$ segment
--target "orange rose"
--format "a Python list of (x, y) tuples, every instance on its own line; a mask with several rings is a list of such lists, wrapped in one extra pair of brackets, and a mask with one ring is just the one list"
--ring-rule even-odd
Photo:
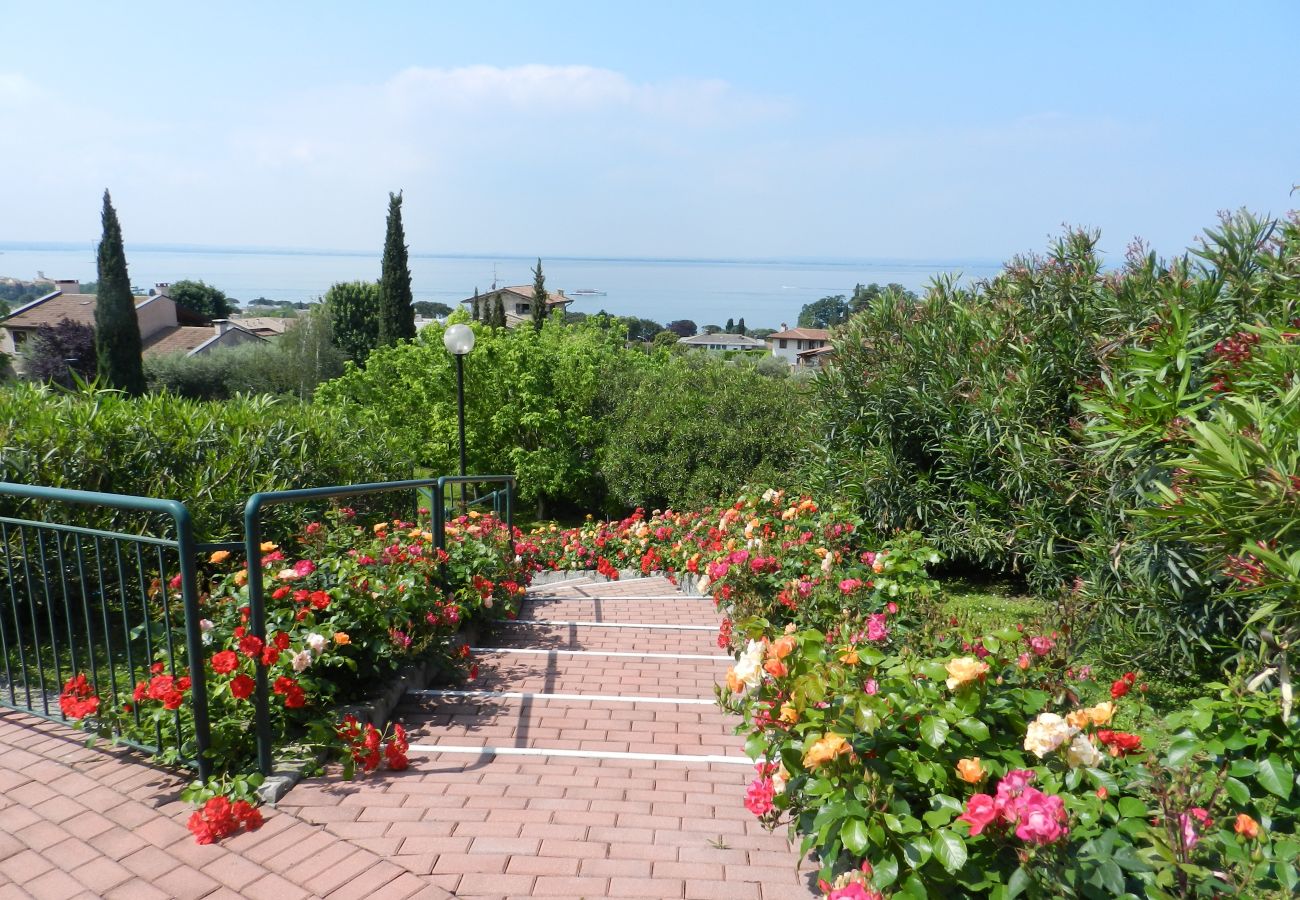
[(800, 716), (798, 709), (792, 705), (787, 703), (782, 705), (780, 709), (779, 716), (779, 721), (789, 724), (796, 724)]
[(234, 574), (233, 579), (237, 586), (242, 586), (248, 582), (248, 573), (246, 569), (242, 569)]
[(839, 657), (840, 661), (847, 665), (856, 665), (859, 661), (859, 656), (855, 647), (849, 647), (844, 650)]
[(209, 562), (213, 564), (219, 564), (225, 562), (231, 555), (230, 551), (226, 550), (219, 550), (212, 553), (209, 558)]
[(981, 781), (987, 774), (983, 768), (979, 757), (961, 759), (956, 765), (956, 771), (959, 778), (968, 783), (975, 784)]
[(784, 663), (779, 659), (775, 658), (769, 658), (764, 665), (764, 670), (769, 674), (776, 678), (784, 677), (788, 674), (788, 670)]
[(797, 642), (795, 638), (787, 634), (779, 638), (770, 644), (767, 652), (769, 658), (783, 659), (790, 655), (797, 647)]
[(350, 636), (345, 632), (339, 631), (334, 634), (333, 639), (336, 644), (342, 646), (350, 643)]
[(1241, 813), (1236, 816), (1234, 824), (1234, 831), (1248, 840), (1253, 840), (1257, 838), (1259, 831), (1259, 823), (1246, 813)]
[(733, 667), (728, 669), (726, 676), (726, 683), (729, 691), (733, 693), (742, 693), (745, 689), (745, 685), (737, 676)]
[(844, 736), (834, 733), (828, 733), (807, 749), (803, 759), (804, 768), (814, 768), (832, 760), (841, 755), (852, 751), (851, 747)]
[(263, 542), (260, 546), (260, 551), (263, 553), (269, 553), (278, 549), (278, 544), (269, 541), (267, 542)]

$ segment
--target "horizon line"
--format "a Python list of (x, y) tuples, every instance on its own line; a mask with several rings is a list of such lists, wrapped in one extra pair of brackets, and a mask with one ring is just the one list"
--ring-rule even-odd
[[(656, 255), (652, 256), (559, 254), (538, 256), (534, 254), (465, 252), (411, 253), (407, 256), (414, 259), (470, 259), (543, 260), (585, 262), (709, 263), (874, 265), (925, 266), (938, 263), (953, 264), (1003, 265), (1006, 260), (989, 257), (927, 257), (773, 256), (752, 257), (736, 256), (684, 256)], [(154, 243), (146, 242), (136, 243), (124, 242), (128, 253), (132, 248), (144, 252), (274, 255), (382, 257), (382, 250), (370, 251), (326, 248)], [(23, 250), (27, 251), (93, 249), (97, 242), (0, 240), (0, 250)]]

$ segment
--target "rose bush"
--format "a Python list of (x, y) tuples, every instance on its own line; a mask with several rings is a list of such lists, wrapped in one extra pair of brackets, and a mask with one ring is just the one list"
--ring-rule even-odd
[(1144, 684), (1134, 671), (1104, 680), (1072, 662), (1070, 633), (1038, 633), (1020, 626), (975, 636), (936, 612), (937, 587), (925, 570), (938, 556), (911, 534), (881, 545), (864, 539), (855, 519), (810, 500), (770, 491), (696, 513), (636, 514), (623, 521), (533, 532), (515, 546), (530, 568), (593, 568), (593, 558), (624, 568), (696, 575), (727, 615), (719, 642), (737, 656), (718, 695), (721, 706), (744, 717), (743, 733), (757, 769), (743, 804), (771, 828), (785, 824), (820, 863), (823, 890), (830, 897), (1089, 897), (1292, 896), (1297, 884), (1298, 724), (1276, 691), (1256, 691), (1237, 678), (1149, 733)]
[[(268, 685), (271, 732), (278, 747), (294, 744), (343, 750), (349, 764), (358, 761), (352, 744), (337, 728), (330, 711), (335, 704), (360, 698), (410, 660), (431, 660), (455, 678), (470, 664), (453, 637), (465, 624), (486, 624), (515, 614), (530, 575), (514, 552), (515, 536), (497, 519), (474, 512), (447, 523), (445, 549), (434, 548), (431, 532), (415, 523), (397, 520), (365, 526), (346, 508), (307, 525), (291, 546), (263, 543), (261, 577), (266, 615), (264, 639), (252, 633), (248, 570), (227, 550), (216, 551), (207, 562), (206, 590), (201, 598), (204, 660), (186, 659), (184, 634), (164, 635), (160, 622), (152, 624), (159, 659), (118, 697), (79, 674), (66, 683), (59, 702), (65, 715), (106, 736), (164, 748), (160, 756), (165, 763), (195, 759), (190, 665), (204, 665), (211, 733), (209, 757), (220, 778), (229, 779), (250, 768), (256, 755), (253, 697), (260, 669)], [(200, 792), (194, 796), (206, 805), (193, 823), (198, 839), (219, 839), (239, 826), (254, 827), (249, 816)], [(384, 745), (390, 769), (405, 766), (405, 736), (398, 733)], [(155, 592), (177, 592), (179, 581), (154, 585)]]

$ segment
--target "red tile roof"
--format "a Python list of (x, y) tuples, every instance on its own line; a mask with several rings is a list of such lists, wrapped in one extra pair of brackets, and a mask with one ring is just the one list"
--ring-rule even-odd
[(830, 341), (831, 333), (828, 329), (806, 328), (795, 328), (784, 331), (775, 332), (767, 336), (766, 340), (781, 339), (793, 339)]

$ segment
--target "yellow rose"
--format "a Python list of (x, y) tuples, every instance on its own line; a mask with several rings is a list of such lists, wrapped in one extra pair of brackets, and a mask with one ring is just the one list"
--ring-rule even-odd
[(951, 660), (945, 667), (949, 676), (946, 683), (949, 690), (954, 690), (984, 675), (989, 669), (987, 664), (972, 657), (962, 657)]
[(803, 764), (805, 768), (811, 768), (819, 766), (834, 759), (840, 755), (850, 752), (851, 748), (845, 737), (836, 733), (828, 733), (807, 749), (803, 758)]
[(1087, 710), (1091, 724), (1095, 726), (1100, 726), (1108, 724), (1111, 720), (1116, 710), (1116, 704), (1111, 701), (1105, 701)]
[(212, 553), (209, 558), (209, 562), (213, 564), (219, 564), (224, 562), (232, 556), (229, 550), (219, 550)]
[(374, 525), (372, 531), (377, 534), (381, 534), (387, 531), (389, 526), (387, 522), (379, 522)]
[(779, 721), (789, 724), (796, 724), (800, 716), (798, 709), (791, 704), (787, 703), (782, 705), (780, 709), (779, 716)]
[(981, 781), (987, 774), (983, 768), (979, 757), (960, 759), (956, 765), (956, 771), (959, 778), (968, 783), (975, 784)]
[(1082, 729), (1088, 725), (1091, 721), (1089, 713), (1090, 711), (1086, 709), (1077, 709), (1067, 714), (1066, 721), (1069, 726), (1076, 729)]
[(246, 584), (248, 580), (248, 573), (246, 569), (242, 569), (233, 576), (234, 583), (238, 586), (242, 586)]

